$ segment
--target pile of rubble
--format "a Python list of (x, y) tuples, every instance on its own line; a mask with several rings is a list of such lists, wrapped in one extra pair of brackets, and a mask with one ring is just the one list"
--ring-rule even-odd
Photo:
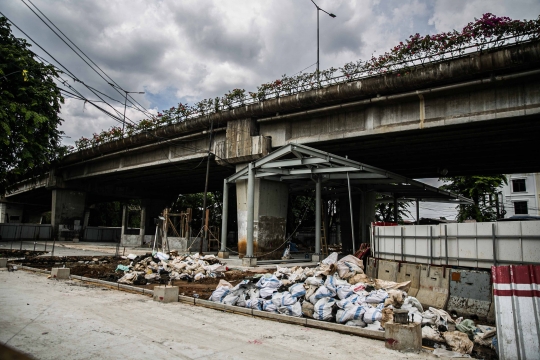
[(168, 254), (157, 252), (158, 253), (139, 256), (131, 254), (126, 257), (132, 262), (128, 265), (118, 265), (116, 271), (124, 271), (125, 275), (118, 280), (119, 283), (139, 285), (144, 285), (154, 283), (167, 283), (172, 280), (180, 280), (197, 281), (209, 277), (219, 277), (227, 269), (219, 260), (216, 256), (210, 255), (200, 256), (199, 254), (189, 255), (179, 255), (175, 251)]
[[(460, 319), (454, 320), (446, 311), (430, 307), (426, 312), (417, 299), (407, 295), (411, 282), (398, 283), (376, 279), (370, 279), (364, 274), (362, 261), (351, 255), (346, 256), (338, 261), (338, 253), (333, 253), (315, 268), (300, 267), (284, 268), (278, 267), (274, 274), (262, 274), (250, 279), (245, 279), (235, 286), (222, 279), (208, 300), (216, 302), (291, 316), (313, 318), (317, 320), (335, 322), (350, 326), (357, 326), (382, 331), (386, 323), (393, 320), (393, 309), (406, 309), (411, 322), (422, 323), (422, 337), (450, 346), (451, 350), (463, 353), (471, 353), (474, 341), (486, 345), (492, 341), (494, 334), (494, 328), (482, 327), (475, 327), (469, 323), (460, 329)], [(463, 320), (463, 324), (471, 320)]]

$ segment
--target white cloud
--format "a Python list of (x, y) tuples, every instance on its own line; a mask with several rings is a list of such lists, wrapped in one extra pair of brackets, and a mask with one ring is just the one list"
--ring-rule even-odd
[[(146, 91), (145, 95), (133, 95), (144, 107), (162, 110), (183, 102), (219, 96), (234, 88), (243, 88), (251, 92), (258, 85), (299, 71), (316, 62), (316, 10), (310, 0), (285, 0), (263, 1), (234, 0), (160, 1), (127, 0), (107, 1), (34, 0), (35, 4), (66, 34), (123, 88), (129, 91)], [(321, 0), (316, 2), (322, 8), (337, 15), (334, 19), (320, 12), (320, 46), (321, 68), (338, 67), (350, 61), (369, 58), (373, 53), (381, 54), (416, 32), (423, 34), (460, 28), (485, 12), (522, 19), (540, 13), (540, 2), (532, 0), (505, 1), (481, 0), (456, 1), (396, 0)], [(119, 101), (111, 104), (123, 113), (123, 92), (117, 93), (72, 52), (21, 2), (12, 1), (4, 3), (2, 11), (80, 79)], [(71, 139), (65, 139), (67, 143), (117, 124), (114, 120), (78, 100), (68, 99), (62, 110), (65, 121), (62, 128)], [(69, 81), (88, 98), (98, 99), (80, 84)], [(128, 118), (141, 119), (143, 115), (128, 108)], [(33, 50), (47, 58), (36, 46)]]

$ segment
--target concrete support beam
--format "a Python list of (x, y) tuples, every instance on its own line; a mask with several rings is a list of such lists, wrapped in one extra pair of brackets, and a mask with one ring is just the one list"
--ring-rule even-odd
[(142, 205), (141, 208), (140, 224), (139, 237), (139, 244), (142, 246), (144, 242), (145, 231), (146, 227), (146, 206)]

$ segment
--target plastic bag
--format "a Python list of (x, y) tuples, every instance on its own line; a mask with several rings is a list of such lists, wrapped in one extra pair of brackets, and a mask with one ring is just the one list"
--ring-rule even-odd
[(264, 311), (277, 313), (277, 306), (271, 301), (273, 300), (262, 301), (262, 310)]
[(363, 328), (367, 326), (367, 325), (363, 320), (359, 319), (357, 320), (351, 320), (345, 323), (346, 326), (356, 326), (361, 327)]
[(466, 334), (470, 337), (472, 337), (474, 332), (476, 329), (476, 327), (473, 320), (469, 319), (465, 319), (458, 324), (456, 325), (456, 329)]
[[(419, 301), (414, 297), (410, 296), (407, 296), (404, 301), (404, 305), (407, 304), (408, 304), (412, 307), (416, 308), (419, 312), (423, 313), (424, 311), (423, 307)], [(403, 304), (402, 307), (403, 309)]]
[(250, 308), (256, 310), (261, 310), (261, 305), (262, 299), (258, 298), (251, 298), (247, 300), (246, 301), (245, 306), (246, 308)]
[(363, 319), (366, 324), (372, 324), (376, 321), (380, 321), (382, 317), (382, 313), (380, 309), (371, 307), (366, 307)]
[(297, 302), (296, 298), (292, 297), (290, 293), (291, 292), (285, 291), (287, 292), (279, 293), (274, 293), (271, 300), (274, 304), (276, 307), (287, 306), (293, 305), (293, 304)]
[(451, 348), (454, 351), (465, 354), (471, 354), (474, 344), (468, 337), (466, 334), (459, 331), (452, 331), (450, 332), (444, 332), (442, 335), (447, 343)]
[(324, 280), (320, 277), (309, 277), (305, 279), (305, 284), (310, 285), (320, 286), (324, 284)]
[(336, 252), (332, 252), (328, 257), (321, 261), (322, 264), (329, 265), (335, 264), (338, 260), (338, 253)]
[(212, 293), (209, 299), (210, 301), (217, 302), (221, 303), (224, 298), (229, 294), (230, 290), (228, 287), (220, 286)]
[(340, 299), (345, 299), (354, 294), (354, 293), (351, 286), (350, 285), (348, 286), (338, 286), (337, 291), (337, 295), (339, 298)]
[(223, 298), (222, 303), (228, 305), (236, 305), (238, 298), (239, 300), (239, 295), (230, 293)]
[(310, 303), (316, 304), (320, 299), (325, 298), (333, 298), (336, 294), (335, 292), (329, 289), (326, 286), (322, 285), (324, 286), (320, 286), (317, 290), (309, 299)]
[(337, 301), (336, 304), (339, 308), (344, 309), (346, 309), (358, 305), (357, 303), (358, 295), (354, 295), (349, 297), (348, 298)]
[(336, 318), (336, 322), (343, 324), (351, 320), (362, 320), (365, 312), (366, 311), (364, 307), (360, 306), (353, 306), (351, 307), (347, 307), (349, 308), (343, 310), (341, 309), (337, 311)]
[(297, 302), (291, 305), (283, 306), (278, 307), (278, 312), (282, 314), (290, 316), (301, 317), (302, 315), (302, 308), (301, 303)]
[(206, 276), (202, 273), (198, 273), (194, 276), (194, 280), (197, 281), (204, 279)]
[(306, 290), (303, 283), (298, 283), (289, 287), (289, 291), (293, 297), (299, 298), (300, 297), (305, 295), (306, 294)]
[(333, 298), (325, 297), (321, 299), (317, 301), (317, 302), (314, 306), (313, 318), (317, 320), (328, 321), (332, 319), (332, 308), (336, 301)]
[(373, 291), (367, 296), (365, 301), (368, 303), (374, 304), (383, 303), (388, 296), (387, 292), (383, 290), (377, 290)]
[(157, 252), (156, 257), (160, 260), (165, 261), (169, 260), (170, 256), (166, 254), (161, 252)]
[(125, 265), (119, 264), (118, 264), (116, 269), (114, 270), (116, 271), (120, 270), (126, 272), (128, 272), (130, 269), (130, 267)]
[(458, 352), (453, 351), (449, 351), (441, 348), (436, 348), (432, 353), (438, 357), (449, 358), (471, 358), (471, 356), (467, 354), (463, 354)]

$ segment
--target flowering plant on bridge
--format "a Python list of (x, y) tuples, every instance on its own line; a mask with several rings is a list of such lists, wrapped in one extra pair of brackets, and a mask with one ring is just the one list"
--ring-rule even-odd
[[(220, 98), (201, 100), (192, 107), (181, 103), (177, 106), (164, 111), (156, 118), (142, 120), (136, 126), (128, 128), (127, 135), (130, 136), (162, 125), (175, 123), (225, 110), (230, 110), (237, 106), (264, 101), (269, 99), (311, 90), (334, 84), (353, 81), (372, 76), (395, 76), (401, 78), (414, 72), (416, 68), (424, 66), (428, 62), (442, 61), (474, 51), (482, 51), (528, 40), (540, 39), (540, 16), (535, 20), (513, 20), (507, 17), (499, 17), (488, 12), (480, 18), (468, 24), (460, 31), (456, 30), (423, 36), (418, 33), (401, 42), (389, 51), (377, 57), (373, 56), (367, 61), (360, 60), (348, 63), (338, 69), (332, 68), (318, 72), (302, 73), (292, 76), (283, 75), (280, 79), (259, 85), (256, 92), (247, 92), (243, 89), (234, 89)], [(93, 146), (117, 138), (100, 135), (89, 143)], [(88, 142), (81, 139), (77, 143), (77, 150), (88, 146)], [(339, 71), (341, 76), (334, 75)]]

